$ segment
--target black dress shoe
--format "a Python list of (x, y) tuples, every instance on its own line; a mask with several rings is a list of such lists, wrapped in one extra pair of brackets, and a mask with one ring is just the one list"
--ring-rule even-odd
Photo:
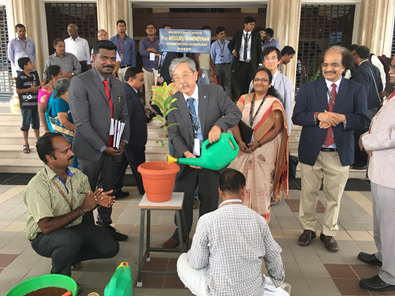
[(363, 262), (368, 264), (378, 266), (382, 266), (382, 262), (378, 260), (375, 254), (369, 254), (362, 252), (361, 251), (358, 255), (358, 259)]
[(123, 241), (129, 238), (128, 237), (128, 236), (119, 232), (118, 230), (111, 226), (109, 226), (107, 227), (111, 235), (118, 241)]
[(324, 242), (324, 245), (327, 250), (334, 253), (337, 252), (338, 252), (338, 245), (334, 237), (332, 236), (328, 236), (324, 235), (321, 231), (320, 240)]
[(367, 165), (359, 164), (357, 165), (353, 165), (353, 169), (358, 170), (363, 170), (367, 168)]
[(142, 195), (146, 194), (145, 193), (145, 190), (139, 190), (139, 194)]
[(300, 236), (298, 240), (298, 244), (301, 246), (305, 246), (303, 247), (310, 245), (312, 241), (316, 236), (316, 233), (314, 231), (308, 230), (304, 230), (304, 231)]
[(359, 284), (361, 288), (372, 291), (382, 292), (386, 291), (390, 291), (395, 290), (395, 285), (392, 285), (388, 284), (381, 279), (378, 275), (374, 276), (374, 277), (366, 279), (362, 279)]
[(124, 192), (121, 190), (120, 190), (115, 193), (114, 194), (114, 195), (116, 199), (121, 198), (123, 198), (129, 196), (130, 193), (128, 192)]

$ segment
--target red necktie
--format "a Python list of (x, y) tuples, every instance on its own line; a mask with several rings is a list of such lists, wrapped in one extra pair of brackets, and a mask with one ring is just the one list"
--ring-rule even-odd
[[(334, 140), (332, 127), (329, 127), (327, 133), (324, 143), (324, 145), (328, 147), (328, 146), (332, 145), (335, 141)], [(336, 89), (336, 85), (334, 82), (332, 85), (331, 95), (333, 99), (334, 102), (336, 102), (336, 95), (337, 97)], [(331, 99), (329, 99), (328, 106), (329, 112), (332, 112), (334, 107), (334, 106)]]
[[(108, 99), (109, 100), (109, 104), (111, 109), (111, 118), (113, 118), (113, 106), (111, 98), (111, 96), (108, 85), (109, 85), (109, 81), (105, 80), (103, 80), (104, 86), (105, 91)], [(113, 147), (113, 137), (114, 136), (110, 135), (107, 143), (107, 147)]]

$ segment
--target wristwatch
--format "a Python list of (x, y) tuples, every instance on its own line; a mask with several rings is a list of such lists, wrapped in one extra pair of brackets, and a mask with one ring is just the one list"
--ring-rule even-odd
[(73, 76), (75, 76), (75, 73), (73, 72), (70, 74)]
[(320, 112), (316, 112), (315, 114), (314, 112), (314, 121), (318, 122), (319, 120), (318, 121), (318, 116)]

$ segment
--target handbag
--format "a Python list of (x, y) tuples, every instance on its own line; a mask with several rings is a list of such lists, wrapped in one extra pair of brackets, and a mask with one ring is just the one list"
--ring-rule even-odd
[(240, 131), (241, 138), (244, 143), (247, 144), (251, 143), (251, 141), (254, 131), (251, 127), (241, 120), (240, 120), (238, 124)]
[[(250, 126), (241, 120), (240, 120), (238, 124), (242, 141), (246, 144), (252, 143), (251, 142), (254, 131)], [(249, 95), (248, 93), (244, 101), (244, 105), (248, 98), (248, 94)]]

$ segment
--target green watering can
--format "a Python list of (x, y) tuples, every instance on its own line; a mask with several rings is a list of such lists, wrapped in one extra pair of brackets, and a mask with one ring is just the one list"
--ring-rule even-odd
[(104, 291), (104, 296), (131, 296), (133, 293), (133, 285), (130, 268), (127, 262), (122, 262), (117, 268), (109, 283), (106, 287)]
[(201, 152), (201, 156), (198, 158), (181, 158), (177, 159), (169, 155), (168, 156), (168, 164), (176, 162), (182, 164), (195, 166), (213, 170), (220, 170), (234, 160), (237, 156), (239, 152), (239, 148), (232, 134), (230, 133), (222, 133), (219, 140), (212, 144), (207, 148), (210, 143), (208, 139), (203, 142)]

